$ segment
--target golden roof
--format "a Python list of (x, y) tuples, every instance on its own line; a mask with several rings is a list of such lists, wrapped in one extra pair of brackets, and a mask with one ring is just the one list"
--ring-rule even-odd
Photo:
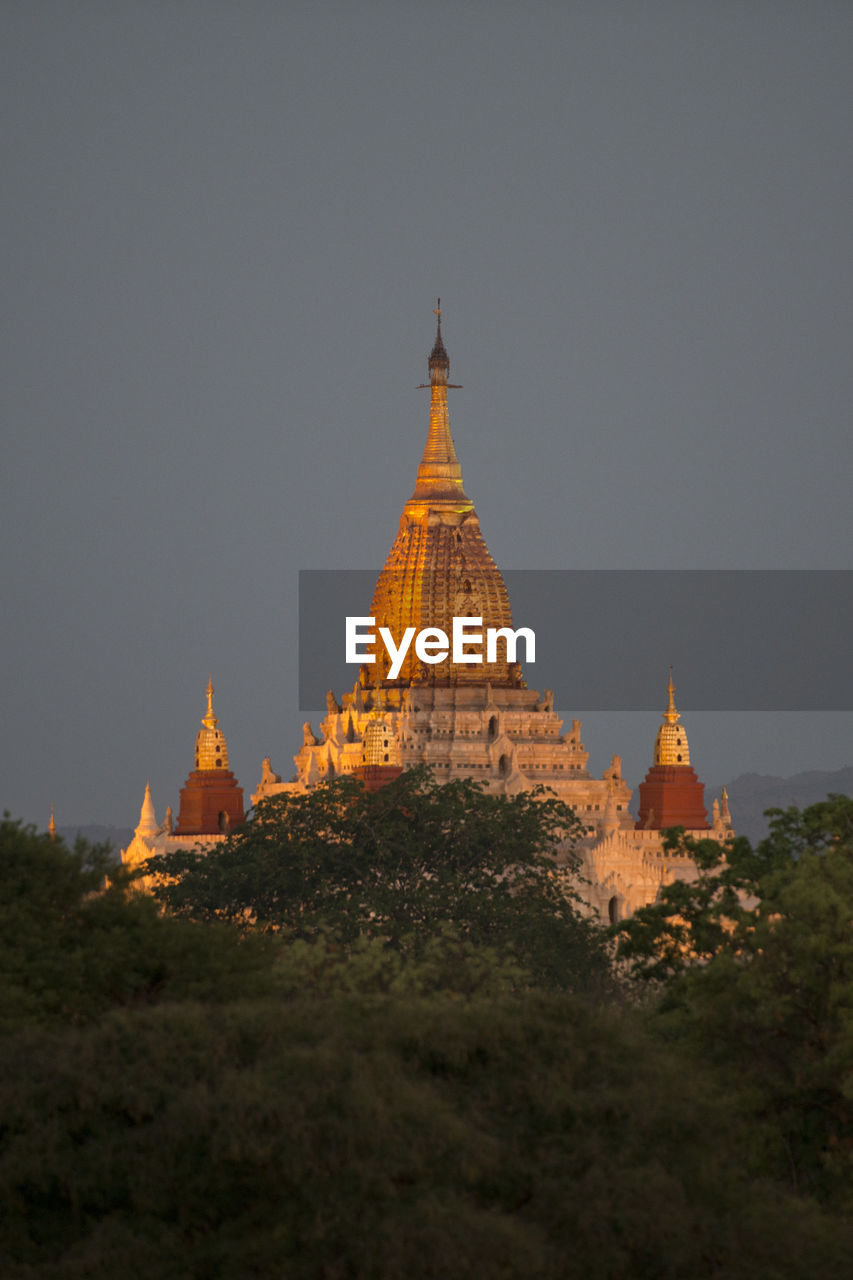
[(689, 749), (686, 732), (683, 727), (677, 723), (681, 716), (675, 705), (672, 672), (671, 666), (667, 688), (668, 700), (666, 709), (663, 713), (663, 723), (659, 728), (655, 740), (654, 765), (690, 765)]
[(195, 753), (195, 770), (229, 769), (227, 746), (224, 733), (218, 728), (218, 720), (213, 710), (213, 700), (214, 688), (210, 677), (207, 688), (207, 709), (202, 721), (202, 726), (197, 735)]
[[(439, 305), (436, 340), (429, 358), (430, 411), (427, 438), (412, 495), (404, 507), (397, 535), (376, 584), (371, 607), (377, 628), (387, 626), (398, 644), (409, 625), (418, 632), (427, 627), (441, 628), (450, 637), (453, 616), (482, 617), (482, 629), (512, 627), (511, 609), (504, 581), (485, 543), (474, 507), (464, 490), (460, 466), (450, 430), (447, 396), (450, 363), (442, 338)], [(422, 664), (411, 645), (395, 685), (456, 683), (510, 685), (521, 681), (517, 667), (509, 668), (502, 641), (498, 646), (499, 661), (492, 663), (452, 664), (449, 659), (433, 665)], [(364, 673), (371, 683), (378, 678), (386, 682), (390, 663), (382, 645), (377, 647), (376, 663)]]

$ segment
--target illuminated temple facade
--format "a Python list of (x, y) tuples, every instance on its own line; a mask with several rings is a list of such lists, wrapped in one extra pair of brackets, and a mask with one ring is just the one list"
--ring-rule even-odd
[[(714, 802), (712, 824), (706, 819), (702, 786), (690, 764), (685, 729), (679, 725), (671, 676), (666, 710), (655, 744), (654, 763), (640, 789), (640, 817), (636, 822), (629, 810), (631, 790), (622, 776), (620, 758), (615, 755), (601, 777), (591, 776), (579, 719), (565, 732), (551, 692), (527, 689), (520, 667), (500, 641), (494, 662), (426, 664), (410, 649), (395, 679), (381, 645), (372, 666), (363, 666), (353, 688), (338, 700), (331, 690), (327, 696), (327, 712), (316, 735), (306, 722), (293, 780), (282, 782), (267, 758), (253, 803), (281, 792), (306, 791), (340, 775), (357, 774), (373, 785), (403, 769), (425, 763), (440, 780), (471, 778), (497, 793), (512, 794), (543, 784), (572, 807), (588, 829), (583, 849), (586, 900), (605, 919), (619, 919), (655, 899), (666, 882), (696, 875), (692, 861), (665, 854), (660, 829), (682, 824), (693, 834), (724, 840), (732, 833), (727, 804)], [(488, 551), (474, 506), (465, 490), (450, 427), (447, 398), (450, 364), (442, 338), (439, 310), (436, 341), (428, 360), (430, 403), (428, 434), (413, 493), (403, 508), (399, 528), (375, 587), (370, 612), (377, 628), (387, 626), (398, 641), (407, 628), (440, 628), (450, 635), (453, 616), (482, 618), (482, 630), (513, 627), (510, 604), (503, 577)]]

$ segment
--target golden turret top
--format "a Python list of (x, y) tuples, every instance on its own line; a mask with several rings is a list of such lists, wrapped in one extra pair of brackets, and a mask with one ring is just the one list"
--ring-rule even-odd
[(422, 459), (418, 469), (415, 489), (404, 509), (404, 514), (414, 519), (422, 518), (429, 510), (463, 514), (473, 510), (473, 504), (464, 491), (461, 469), (450, 430), (447, 391), (456, 387), (448, 382), (450, 362), (441, 334), (441, 311), (440, 304), (435, 310), (437, 321), (436, 339), (428, 361), (430, 383), (421, 385), (430, 388), (430, 414), (428, 435)]
[(681, 716), (675, 705), (672, 666), (670, 670), (667, 692), (668, 697), (667, 706), (663, 714), (663, 722), (658, 730), (655, 741), (654, 765), (690, 765), (689, 748), (686, 733), (683, 727), (677, 723)]
[(213, 709), (213, 701), (214, 687), (210, 677), (207, 688), (207, 709), (202, 721), (202, 726), (197, 735), (195, 753), (195, 770), (229, 769), (227, 746), (224, 734), (218, 727), (218, 720)]

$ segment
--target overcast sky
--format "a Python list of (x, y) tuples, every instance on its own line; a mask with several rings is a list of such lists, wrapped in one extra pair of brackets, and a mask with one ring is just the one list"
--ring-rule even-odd
[[(371, 568), (385, 560), (427, 431), (424, 382), (437, 294), (455, 383), (451, 420), (466, 483), (494, 558), (505, 568), (851, 568), (851, 434), (853, 302), (851, 112), (853, 8), (849, 3), (445, 3), (313, 2), (7, 2), (0, 5), (0, 111), (3, 153), (2, 747), (0, 805), (43, 825), (54, 802), (58, 822), (135, 823), (149, 777), (159, 817), (188, 775), (209, 671), (233, 766), (249, 795), (266, 754), (286, 778), (301, 738), (296, 666), (298, 569)], [(786, 773), (853, 763), (853, 714), (700, 716), (682, 704), (695, 766), (708, 783), (749, 770)], [(646, 771), (658, 715), (584, 715), (584, 738), (598, 773), (617, 751), (633, 784)], [(807, 660), (812, 618), (791, 617)], [(660, 705), (671, 655), (660, 655)]]

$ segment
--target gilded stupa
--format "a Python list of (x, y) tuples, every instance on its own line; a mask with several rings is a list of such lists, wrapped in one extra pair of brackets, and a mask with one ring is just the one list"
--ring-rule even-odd
[(654, 766), (690, 765), (689, 747), (685, 730), (678, 722), (681, 716), (675, 705), (675, 691), (671, 666), (667, 688), (667, 707), (663, 713), (662, 722), (657, 732), (654, 747)]
[[(403, 509), (398, 532), (377, 582), (370, 609), (378, 627), (386, 626), (394, 637), (402, 637), (407, 629), (439, 628), (450, 635), (453, 617), (481, 617), (483, 628), (512, 628), (512, 618), (506, 586), (484, 540), (473, 503), (467, 495), (450, 429), (448, 399), (450, 361), (442, 339), (439, 299), (436, 339), (428, 360), (430, 403), (428, 433), (413, 492)], [(411, 646), (396, 680), (388, 681), (390, 659), (383, 648), (365, 678), (404, 688), (426, 684), (470, 684), (515, 687), (522, 681), (517, 663), (508, 664), (505, 646), (500, 645), (495, 662), (476, 665), (446, 662), (439, 666), (420, 662)]]

